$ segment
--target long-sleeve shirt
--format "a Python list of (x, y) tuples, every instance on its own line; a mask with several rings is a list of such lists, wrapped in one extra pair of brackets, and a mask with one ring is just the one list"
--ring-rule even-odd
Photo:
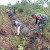
[(20, 25), (20, 23), (18, 21), (15, 21), (15, 25), (12, 21), (12, 25), (14, 25), (17, 29)]
[(9, 17), (12, 16), (13, 16), (11, 11), (9, 9), (8, 13)]
[[(39, 24), (41, 24), (46, 25), (48, 20), (48, 19), (47, 15), (41, 14), (37, 14), (39, 15), (35, 15), (36, 21), (35, 23), (36, 25), (38, 20), (39, 20)], [(40, 16), (41, 18), (41, 20), (37, 19), (36, 17), (37, 17)]]

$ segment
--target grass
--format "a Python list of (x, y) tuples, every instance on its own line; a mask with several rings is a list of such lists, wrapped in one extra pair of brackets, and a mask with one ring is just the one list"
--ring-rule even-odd
[(49, 40), (50, 40), (49, 36), (50, 38), (50, 34), (46, 29), (45, 31), (44, 34), (45, 32), (45, 37)]
[(22, 39), (17, 36), (13, 37), (15, 38), (7, 39), (8, 40), (15, 43), (15, 46), (18, 47), (18, 50), (23, 50), (24, 47), (25, 49), (26, 42), (29, 42), (25, 40), (29, 39), (26, 37), (21, 40)]
[(5, 50), (3, 47), (2, 50)]
[[(29, 42), (27, 41), (28, 40), (27, 37), (24, 38), (21, 40), (22, 39), (16, 36), (13, 38), (10, 39), (10, 38), (6, 38), (6, 41), (11, 41), (11, 42), (14, 42), (16, 47), (18, 47), (18, 50), (20, 50), (20, 49), (23, 50), (23, 49), (25, 46)], [(0, 16), (0, 22), (1, 24), (0, 25), (4, 27), (8, 25), (11, 25), (11, 22), (8, 21), (6, 17), (4, 17), (5, 14), (1, 13), (1, 16)], [(31, 16), (28, 15), (22, 14), (21, 13), (17, 13), (17, 15), (19, 18), (22, 18), (22, 19), (24, 23), (30, 20), (29, 19), (31, 19), (32, 23), (34, 20), (32, 20)], [(47, 30), (45, 30), (45, 36), (47, 39), (50, 39), (49, 37), (50, 37), (49, 33), (50, 34)], [(46, 29), (48, 28), (49, 29), (50, 23), (48, 23), (48, 25), (47, 25), (48, 27)], [(38, 46), (38, 49), (40, 50), (40, 47)], [(38, 41), (41, 41), (38, 39)], [(4, 47), (3, 50), (4, 50)], [(23, 16), (24, 16), (24, 17)], [(23, 17), (23, 18), (22, 17)], [(23, 18), (24, 18), (24, 19)], [(27, 19), (27, 20), (26, 19)], [(2, 23), (3, 23), (3, 24)], [(1, 42), (1, 41), (0, 41)]]
[(23, 50), (23, 46), (18, 45), (18, 50)]

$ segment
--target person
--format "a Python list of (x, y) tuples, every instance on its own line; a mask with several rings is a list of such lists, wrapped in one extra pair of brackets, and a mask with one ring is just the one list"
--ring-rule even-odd
[(8, 10), (8, 15), (11, 19), (13, 16), (13, 15), (11, 11), (12, 10)]
[(41, 27), (42, 29), (42, 34), (41, 32), (42, 36), (44, 33), (45, 27), (47, 23), (48, 19), (48, 16), (43, 14), (39, 14), (35, 15), (37, 14), (32, 14), (32, 18), (34, 19), (35, 17), (36, 21), (34, 25), (36, 25), (39, 19), (38, 28), (36, 32), (37, 34), (40, 30)]
[(13, 15), (11, 11), (12, 10), (5, 9), (8, 11), (5, 11), (9, 14), (8, 15), (11, 22), (13, 18)]
[(11, 17), (14, 15), (12, 14), (11, 10), (6, 9), (6, 13), (8, 13), (8, 16)]
[(14, 6), (13, 14), (15, 14), (15, 8)]
[(11, 27), (15, 26), (15, 29), (18, 36), (20, 32), (20, 26), (21, 26), (19, 22), (14, 20), (12, 20), (12, 24), (10, 28), (13, 28)]
[(8, 9), (6, 9), (6, 13), (8, 13)]

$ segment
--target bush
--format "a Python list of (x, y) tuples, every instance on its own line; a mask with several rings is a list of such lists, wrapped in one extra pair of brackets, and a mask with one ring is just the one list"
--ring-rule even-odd
[(24, 10), (24, 8), (21, 4), (19, 8), (18, 6), (18, 10), (17, 8), (18, 12), (22, 13)]

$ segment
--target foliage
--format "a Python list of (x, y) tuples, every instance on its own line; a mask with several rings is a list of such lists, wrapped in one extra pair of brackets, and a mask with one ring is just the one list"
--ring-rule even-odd
[(23, 38), (23, 40), (22, 40), (16, 36), (13, 38), (9, 39), (9, 41), (15, 42), (16, 47), (19, 47), (17, 48), (22, 50), (24, 46), (25, 46), (27, 41), (27, 37)]
[(3, 47), (2, 50), (5, 50)]
[(18, 50), (23, 50), (23, 47), (19, 45), (18, 46)]

